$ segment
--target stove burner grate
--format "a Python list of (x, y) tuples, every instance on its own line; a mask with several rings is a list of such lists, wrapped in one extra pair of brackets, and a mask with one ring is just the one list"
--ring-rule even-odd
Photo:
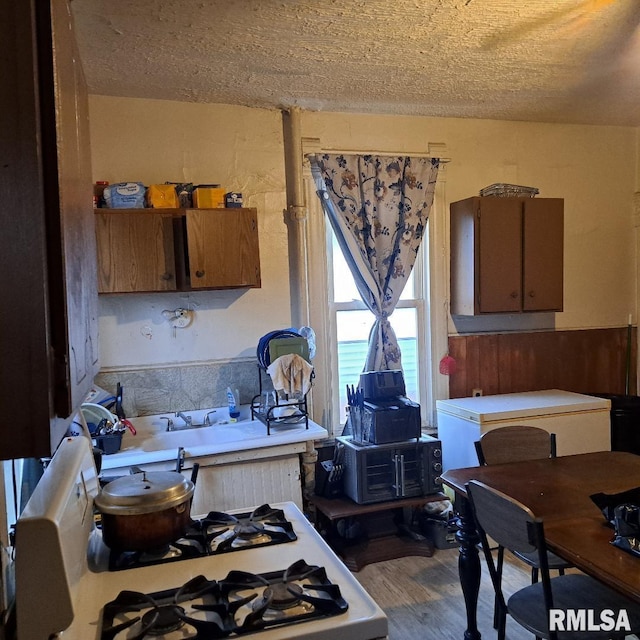
[[(348, 605), (341, 595), (339, 586), (330, 581), (323, 567), (309, 565), (303, 560), (299, 560), (284, 571), (256, 574), (240, 571), (231, 571), (223, 580), (215, 581), (198, 576), (179, 588), (148, 594), (124, 591), (103, 607), (101, 640), (123, 640), (130, 637), (139, 640), (156, 636), (199, 640), (238, 636), (280, 626), (342, 614), (347, 611)], [(171, 635), (175, 630), (179, 635)]]
[(263, 596), (268, 602), (269, 607), (274, 609), (281, 610), (289, 609), (300, 603), (303, 590), (301, 586), (296, 583), (290, 585), (284, 583), (276, 583), (271, 586), (266, 588)]
[(271, 508), (267, 503), (252, 511), (235, 515), (212, 511), (204, 517), (191, 522), (183, 538), (175, 541), (163, 549), (143, 552), (137, 551), (111, 551), (109, 558), (109, 570), (114, 571), (201, 557), (234, 551), (251, 547), (258, 547), (285, 543), (297, 540), (297, 536), (293, 529), (293, 525), (287, 520), (283, 510)]
[(184, 621), (181, 616), (185, 614), (184, 609), (177, 605), (160, 605), (148, 611), (143, 615), (141, 620), (143, 627), (148, 628), (148, 635), (152, 636), (165, 634), (176, 630), (184, 626)]
[(290, 522), (286, 518), (283, 511), (279, 509), (273, 509), (267, 503), (249, 513), (234, 515), (217, 512), (210, 512), (201, 522), (207, 533), (208, 545), (213, 553), (220, 553), (232, 551), (249, 546), (263, 546), (294, 541), (297, 537)]

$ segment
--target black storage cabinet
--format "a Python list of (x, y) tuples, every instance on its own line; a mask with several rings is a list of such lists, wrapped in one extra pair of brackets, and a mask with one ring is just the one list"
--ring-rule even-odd
[(613, 451), (625, 451), (640, 455), (640, 396), (591, 393), (590, 395), (611, 400), (611, 443)]

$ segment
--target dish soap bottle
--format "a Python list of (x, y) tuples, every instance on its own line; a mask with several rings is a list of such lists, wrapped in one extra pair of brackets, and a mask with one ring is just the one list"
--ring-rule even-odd
[(233, 392), (231, 387), (227, 387), (227, 395), (229, 415), (231, 421), (236, 421), (240, 415), (239, 406), (239, 396), (237, 388)]

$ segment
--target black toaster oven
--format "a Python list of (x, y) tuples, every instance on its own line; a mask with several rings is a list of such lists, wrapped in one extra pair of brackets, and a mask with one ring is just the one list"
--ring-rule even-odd
[(442, 453), (440, 441), (430, 436), (423, 436), (418, 439), (384, 444), (365, 444), (354, 441), (352, 437), (346, 436), (336, 438), (344, 444), (343, 492), (357, 504), (364, 504), (432, 494), (441, 491)]
[(394, 443), (421, 437), (421, 424), (420, 405), (405, 397), (397, 397), (392, 399), (370, 400), (365, 400), (361, 412), (361, 419), (362, 425), (361, 434), (353, 432), (354, 440), (365, 443), (380, 444)]

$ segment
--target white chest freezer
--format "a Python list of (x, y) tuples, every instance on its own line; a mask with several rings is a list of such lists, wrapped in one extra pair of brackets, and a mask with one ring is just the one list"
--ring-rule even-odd
[(610, 400), (556, 389), (549, 390), (443, 400), (436, 401), (438, 437), (442, 444), (443, 470), (476, 466), (478, 462), (474, 444), (484, 432), (503, 426), (524, 425), (540, 427), (557, 436), (557, 456), (607, 450), (611, 450)]

